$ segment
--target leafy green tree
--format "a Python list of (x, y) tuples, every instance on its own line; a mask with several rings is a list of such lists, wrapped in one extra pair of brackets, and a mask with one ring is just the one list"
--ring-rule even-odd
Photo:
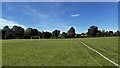
[(42, 37), (43, 33), (39, 31), (38, 34), (42, 40), (43, 37), (43, 35)]
[(114, 35), (116, 36), (120, 36), (120, 31), (118, 31), (120, 30), (116, 31)]
[(62, 36), (63, 38), (67, 38), (67, 33), (63, 32), (62, 31)]
[(75, 38), (75, 33), (76, 35), (75, 30), (72, 26), (68, 31), (67, 34), (68, 37), (71, 38)]
[(42, 34), (43, 38), (49, 39), (52, 35), (50, 32), (43, 32)]
[(32, 29), (32, 36), (38, 36), (38, 30), (36, 29)]
[(20, 26), (13, 26), (11, 30), (12, 30), (12, 36), (15, 38), (24, 38), (24, 29)]
[(96, 37), (101, 37), (102, 35), (102, 33), (99, 29), (96, 35)]
[(102, 30), (101, 33), (101, 37), (106, 37), (106, 34), (105, 30)]
[(81, 34), (76, 34), (75, 36), (76, 38), (80, 38), (81, 36)]
[(80, 36), (82, 38), (84, 38), (88, 35), (85, 33), (81, 33)]
[(56, 37), (57, 40), (58, 37), (67, 38), (72, 38), (87, 37), (89, 36), (94, 37), (101, 37), (116, 36), (120, 36), (120, 31), (118, 30), (117, 32), (109, 31), (101, 30), (103, 31), (97, 29), (99, 28), (96, 26), (90, 26), (90, 28), (89, 28), (87, 33), (77, 34), (76, 35), (75, 30), (72, 26), (67, 32), (68, 33), (62, 32), (64, 33), (60, 34), (60, 30), (54, 30), (52, 33), (52, 34), (49, 32), (41, 32), (36, 29), (28, 28), (27, 27), (26, 31), (23, 30), (25, 29), (20, 26), (13, 26), (11, 30), (8, 26), (6, 26), (1, 30), (0, 30), (2, 33), (2, 39), (10, 39), (21, 38), (30, 39), (32, 35), (33, 36), (40, 36), (41, 40), (43, 38), (50, 38), (52, 36)]
[(113, 36), (114, 31), (113, 33), (113, 31), (109, 31), (109, 36)]
[(96, 26), (92, 26), (88, 29), (88, 33), (87, 33), (89, 36), (96, 37), (96, 35), (98, 31), (98, 27)]
[(1, 31), (2, 35), (1, 34), (3, 40), (4, 38), (5, 40), (5, 35), (6, 31), (2, 29)]
[(4, 39), (13, 39), (12, 32), (12, 30), (7, 26), (5, 26), (2, 30), (2, 35)]
[(32, 28), (27, 28), (25, 32), (24, 33), (25, 38), (26, 38), (30, 39), (33, 33), (33, 32)]
[(110, 36), (108, 31), (106, 31), (105, 35), (106, 33), (106, 37)]
[(57, 38), (55, 39), (57, 39), (60, 33), (60, 30), (54, 30), (52, 33), (53, 36)]

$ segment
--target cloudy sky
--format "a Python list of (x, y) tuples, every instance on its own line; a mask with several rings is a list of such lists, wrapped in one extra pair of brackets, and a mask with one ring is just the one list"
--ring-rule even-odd
[(52, 31), (56, 29), (58, 29), (62, 31), (67, 31), (71, 26), (75, 27), (76, 31), (76, 33), (86, 32), (89, 27), (93, 25), (98, 26), (100, 30), (101, 29), (110, 30), (116, 31), (118, 28), (118, 3), (116, 2), (108, 2), (110, 3), (104, 2), (69, 2), (3, 2), (2, 5), (2, 19), (0, 19), (0, 28), (3, 28), (3, 26), (8, 25), (11, 27), (14, 25), (18, 25), (23, 27), (26, 28), (30, 27), (39, 29), (41, 31)]

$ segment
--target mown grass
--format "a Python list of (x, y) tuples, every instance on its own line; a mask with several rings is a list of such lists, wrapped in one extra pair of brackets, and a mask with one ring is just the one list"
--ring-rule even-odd
[(3, 48), (2, 47), (3, 57), (2, 55), (3, 66), (115, 66), (109, 62), (102, 57), (97, 54), (86, 47), (82, 44), (81, 45), (81, 41), (82, 41), (94, 48), (102, 53), (106, 56), (113, 60), (114, 62), (118, 62), (117, 59), (118, 58), (117, 53), (117, 38), (87, 38), (83, 39), (54, 39), (32, 40), (3, 40), (2, 44)]
[(0, 67), (2, 67), (2, 40), (0, 38)]
[(118, 37), (104, 37), (102, 38), (92, 38), (82, 39), (82, 41), (89, 45), (91, 47), (95, 49), (110, 59), (115, 62), (118, 63)]

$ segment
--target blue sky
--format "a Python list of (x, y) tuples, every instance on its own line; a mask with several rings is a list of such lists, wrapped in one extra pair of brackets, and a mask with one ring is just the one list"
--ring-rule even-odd
[(0, 19), (0, 21), (3, 21), (0, 24), (1, 24), (0, 28), (1, 28), (5, 25), (13, 26), (14, 25), (19, 25), (25, 28), (30, 27), (39, 29), (41, 31), (52, 31), (56, 29), (58, 29), (66, 32), (71, 26), (75, 27), (77, 33), (87, 32), (87, 30), (90, 26), (94, 25), (99, 27), (99, 29), (111, 30), (116, 31), (118, 28), (118, 3), (116, 2), (3, 2), (2, 5), (2, 19)]

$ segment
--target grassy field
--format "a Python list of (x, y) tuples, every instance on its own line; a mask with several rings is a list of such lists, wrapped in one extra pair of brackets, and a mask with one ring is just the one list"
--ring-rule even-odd
[(2, 67), (2, 40), (0, 40), (0, 67)]
[(91, 47), (98, 51), (113, 61), (117, 63), (118, 63), (118, 41), (117, 37), (111, 37), (107, 38), (89, 38), (65, 39), (51, 39), (33, 40), (3, 40), (2, 42), (3, 46), (2, 48), (3, 54), (2, 58), (3, 66), (114, 66), (113, 64), (106, 60), (102, 57), (93, 51), (84, 46), (81, 42), (81, 41), (85, 43)]

